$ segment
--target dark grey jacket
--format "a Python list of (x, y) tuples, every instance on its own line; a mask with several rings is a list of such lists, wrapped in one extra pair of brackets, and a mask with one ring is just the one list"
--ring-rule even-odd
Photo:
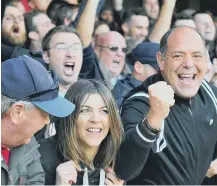
[(45, 174), (41, 165), (40, 158), (41, 157), (38, 151), (39, 144), (36, 141), (34, 137), (33, 136), (30, 143), (26, 145), (24, 145), (11, 149), (10, 154), (9, 165), (7, 165), (3, 157), (1, 157), (1, 185), (44, 185), (45, 179)]

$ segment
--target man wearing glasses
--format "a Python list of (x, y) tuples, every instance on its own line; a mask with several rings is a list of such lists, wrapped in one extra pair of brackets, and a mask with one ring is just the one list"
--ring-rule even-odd
[(40, 63), (26, 56), (21, 56), (16, 58), (10, 59), (2, 63), (2, 75), (1, 88), (2, 92), (1, 97), (1, 154), (2, 152), (1, 161), (1, 184), (4, 185), (10, 184), (11, 185), (28, 185), (37, 184), (44, 185), (44, 172), (41, 166), (40, 159), (40, 155), (37, 149), (39, 145), (38, 144), (33, 136), (34, 134), (50, 122), (49, 115), (50, 114), (57, 117), (67, 117), (74, 109), (74, 105), (64, 98), (58, 96), (58, 86), (57, 79), (54, 75), (53, 78)]
[(78, 80), (78, 77), (82, 66), (83, 58), (83, 50), (82, 43), (80, 39), (80, 37), (75, 30), (75, 29), (69, 26), (57, 26), (49, 31), (45, 36), (42, 42), (43, 56), (44, 61), (48, 64), (50, 70), (51, 69), (52, 70), (57, 74), (60, 90), (59, 94), (63, 96), (65, 95), (69, 87)]
[(104, 34), (99, 35), (96, 40), (95, 47), (95, 52), (97, 55), (99, 62), (99, 68), (102, 73), (105, 80), (108, 86), (112, 89), (116, 83), (118, 79), (122, 79), (121, 74), (125, 66), (125, 60), (127, 51), (126, 42), (123, 36), (117, 32), (113, 31), (109, 32)]

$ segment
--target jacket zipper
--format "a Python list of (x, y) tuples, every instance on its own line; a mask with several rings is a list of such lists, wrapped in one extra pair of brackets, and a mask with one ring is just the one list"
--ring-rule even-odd
[[(196, 145), (195, 143), (196, 147), (196, 154), (197, 160), (196, 164), (197, 162), (196, 167), (196, 174), (195, 185), (197, 185), (198, 173), (198, 160), (199, 162), (198, 158), (199, 160), (198, 156), (198, 152), (197, 151), (198, 147), (197, 142), (198, 142), (197, 138), (197, 134), (195, 135)], [(193, 125), (195, 128), (196, 131), (195, 122), (194, 116), (191, 109), (192, 100), (190, 98), (189, 103), (189, 107), (188, 108), (191, 115), (193, 119)]]

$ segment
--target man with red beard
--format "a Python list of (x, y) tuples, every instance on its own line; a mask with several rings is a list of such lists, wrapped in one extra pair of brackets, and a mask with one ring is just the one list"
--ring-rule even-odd
[(3, 1), (2, 14), (2, 25), (1, 23), (2, 32), (1, 30), (2, 36), (2, 41), (1, 46), (2, 52), (1, 59), (2, 61), (22, 55), (26, 55), (31, 56), (29, 52), (29, 50), (23, 48), (24, 45), (26, 41), (26, 31), (23, 14), (18, 8), (5, 1)]
[(26, 38), (26, 31), (23, 14), (17, 7), (11, 5), (7, 5), (5, 11), (4, 16), (2, 22), (2, 41), (7, 44), (12, 45), (17, 45), (22, 46), (25, 44)]

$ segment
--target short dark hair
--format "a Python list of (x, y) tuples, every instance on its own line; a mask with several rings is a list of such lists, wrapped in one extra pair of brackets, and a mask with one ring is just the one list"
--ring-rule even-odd
[(44, 37), (42, 41), (42, 47), (43, 51), (48, 51), (50, 46), (50, 42), (52, 38), (52, 37), (54, 34), (63, 32), (64, 33), (72, 33), (78, 36), (81, 41), (82, 43), (82, 41), (79, 35), (75, 29), (74, 27), (65, 25), (60, 25), (62, 26), (58, 26), (51, 29)]
[(74, 9), (78, 8), (78, 5), (74, 5), (64, 1), (52, 1), (49, 5), (47, 10), (47, 14), (48, 16), (51, 20), (56, 26), (63, 25), (64, 23), (64, 18), (71, 19), (74, 13)]
[(168, 39), (172, 32), (174, 32), (176, 29), (184, 27), (187, 27), (195, 31), (200, 36), (202, 41), (203, 41), (204, 45), (205, 46), (206, 46), (205, 43), (205, 41), (200, 33), (195, 29), (191, 27), (185, 26), (179, 26), (174, 28), (173, 28), (166, 32), (161, 39), (160, 44), (160, 52), (161, 52), (163, 57), (165, 57), (168, 46)]
[(38, 10), (33, 10), (29, 12), (24, 14), (25, 21), (26, 31), (27, 29), (27, 34), (32, 31), (37, 31), (37, 28), (33, 21), (34, 17), (35, 17), (41, 14), (46, 14), (42, 11)]
[(148, 16), (145, 10), (145, 9), (138, 7), (134, 7), (129, 9), (128, 9), (125, 14), (125, 17), (123, 18), (123, 22), (125, 22), (125, 23), (130, 21), (133, 15), (137, 15), (149, 17)]

